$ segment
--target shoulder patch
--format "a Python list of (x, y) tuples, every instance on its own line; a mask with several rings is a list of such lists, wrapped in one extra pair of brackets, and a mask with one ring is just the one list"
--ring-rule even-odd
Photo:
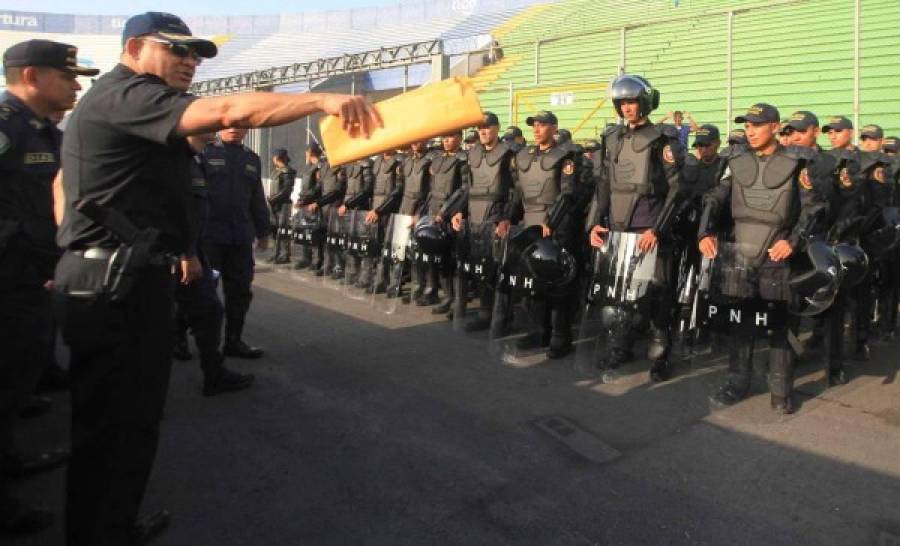
[(563, 165), (563, 169), (562, 170), (565, 175), (570, 175), (574, 174), (575, 169), (575, 165), (573, 161), (571, 160), (566, 160)]
[(852, 180), (850, 176), (846, 167), (839, 170), (839, 177), (840, 185), (845, 188), (849, 188), (853, 186)]
[(675, 157), (671, 145), (667, 144), (662, 148), (662, 156), (664, 161), (669, 164), (675, 164)]
[(809, 177), (808, 173), (807, 168), (803, 168), (799, 174), (799, 183), (802, 189), (809, 191), (812, 190), (813, 186)]
[(12, 143), (5, 133), (0, 132), (0, 155), (5, 154), (12, 147)]
[(886, 179), (883, 167), (879, 166), (874, 169), (872, 175), (875, 180), (883, 185), (885, 183)]

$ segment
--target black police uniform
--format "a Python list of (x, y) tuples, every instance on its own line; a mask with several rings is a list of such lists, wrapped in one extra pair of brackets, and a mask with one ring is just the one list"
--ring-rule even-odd
[[(650, 321), (650, 342), (648, 348), (648, 357), (652, 362), (651, 375), (656, 379), (664, 379), (668, 374), (668, 353), (670, 346), (670, 328), (674, 298), (674, 266), (677, 262), (672, 230), (680, 203), (687, 197), (681, 183), (681, 169), (684, 159), (684, 154), (674, 129), (647, 122), (635, 128), (619, 125), (609, 127), (605, 135), (606, 153), (602, 162), (606, 167), (598, 179), (588, 227), (602, 225), (614, 231), (642, 233), (652, 228), (658, 241), (655, 283), (641, 313), (648, 313)], [(613, 329), (608, 358), (598, 364), (602, 367), (615, 368), (631, 357), (632, 336), (631, 325), (637, 320), (621, 320)], [(633, 316), (629, 311), (622, 316)]]
[[(716, 233), (717, 220), (721, 211), (730, 210), (734, 225), (734, 239), (747, 259), (759, 271), (756, 289), (763, 300), (790, 301), (791, 295), (788, 283), (790, 272), (790, 261), (772, 262), (767, 252), (777, 240), (789, 241), (795, 256), (803, 251), (807, 238), (824, 227), (821, 220), (828, 212), (828, 197), (818, 190), (830, 187), (831, 181), (814, 182), (818, 170), (810, 163), (811, 159), (794, 148), (778, 146), (772, 154), (763, 157), (749, 150), (731, 157), (721, 182), (704, 196), (704, 216), (700, 226), (698, 240)], [(788, 413), (793, 411), (791, 396), (793, 385), (794, 361), (786, 330), (774, 333), (769, 342), (769, 384), (773, 408)], [(745, 332), (734, 332), (729, 347), (729, 368), (726, 383), (712, 399), (718, 403), (731, 404), (743, 398), (749, 390), (752, 369), (753, 335)]]
[(287, 163), (284, 167), (277, 167), (272, 174), (272, 186), (268, 200), (271, 209), (275, 220), (275, 236), (273, 257), (272, 261), (277, 264), (289, 263), (291, 259), (291, 250), (292, 238), (289, 231), (292, 212), (291, 197), (297, 172)]
[[(321, 212), (325, 225), (331, 227), (338, 217), (338, 209), (345, 196), (347, 185), (347, 178), (343, 166), (333, 167), (325, 159), (320, 162), (319, 176), (321, 187), (321, 194), (315, 201)], [(324, 240), (319, 248), (319, 254), (325, 257), (322, 263), (321, 274), (331, 276), (336, 279), (344, 277), (344, 260), (343, 249), (327, 246)]]
[[(451, 196), (462, 188), (469, 186), (470, 170), (468, 164), (468, 155), (466, 151), (459, 150), (453, 153), (441, 151), (434, 154), (429, 170), (431, 178), (431, 190), (428, 197), (427, 204), (428, 213), (433, 216), (441, 214)], [(452, 277), (455, 263), (452, 253), (448, 248), (448, 253), (443, 257), (441, 263), (431, 262), (430, 267), (430, 283), (436, 296), (438, 286), (442, 277), (446, 297), (439, 305), (432, 310), (436, 315), (446, 313), (450, 310), (454, 297)], [(450, 244), (450, 250), (455, 245)], [(426, 304), (431, 302), (427, 299)]]
[[(118, 65), (95, 82), (70, 116), (62, 149), (65, 215), (59, 230), (58, 243), (66, 249), (56, 268), (54, 297), (63, 336), (71, 351), (72, 409), (72, 453), (68, 470), (67, 505), (68, 545), (130, 544), (132, 531), (155, 456), (172, 358), (174, 274), (174, 256), (189, 252), (189, 241), (194, 240), (189, 170), (192, 153), (185, 139), (173, 135), (183, 114), (194, 98), (169, 87), (162, 79)], [(87, 200), (119, 213), (138, 228), (160, 232), (146, 255), (146, 263), (134, 272), (134, 282), (110, 293), (103, 281), (112, 253), (124, 244), (104, 225), (73, 209), (77, 200)]]
[[(552, 237), (564, 248), (576, 256), (575, 248), (578, 212), (574, 210), (579, 176), (573, 150), (555, 145), (543, 150), (536, 146), (523, 147), (516, 155), (514, 161), (514, 189), (509, 209), (510, 222), (515, 224), (521, 222), (522, 226), (546, 225), (551, 229)], [(575, 292), (552, 297), (542, 294), (536, 294), (529, 298), (527, 304), (534, 328), (530, 333), (517, 344), (521, 350), (549, 346), (548, 354), (551, 358), (562, 357), (570, 351), (572, 338), (571, 323)]]
[(208, 202), (208, 189), (202, 156), (195, 155), (191, 164), (191, 187), (194, 198), (194, 217), (197, 227), (198, 240), (191, 242), (191, 247), (195, 249), (193, 253), (199, 260), (203, 268), (201, 276), (187, 284), (179, 283), (175, 295), (177, 307), (176, 316), (176, 339), (183, 339), (187, 328), (191, 331), (198, 349), (201, 368), (204, 373), (204, 385), (203, 392), (207, 396), (248, 387), (253, 382), (253, 376), (235, 373), (225, 368), (221, 347), (222, 327), (224, 315), (224, 309), (217, 290), (217, 272), (211, 267), (199, 242), (209, 215)]
[[(378, 215), (379, 239), (384, 245), (385, 233), (391, 214), (397, 212), (402, 198), (402, 175), (399, 171), (403, 156), (398, 154), (387, 157), (383, 155), (378, 157), (374, 160), (372, 169), (374, 180), (372, 203), (372, 208)], [(389, 265), (379, 252), (378, 256), (364, 262), (364, 267), (358, 282), (359, 286), (372, 289), (375, 293), (382, 293), (387, 289), (390, 263)]]
[(225, 354), (243, 357), (257, 357), (262, 354), (246, 346), (242, 340), (243, 327), (252, 297), (251, 287), (254, 266), (253, 249), (254, 240), (267, 238), (271, 232), (268, 209), (261, 180), (261, 164), (259, 156), (244, 145), (216, 142), (206, 146), (202, 154), (208, 186), (209, 206), (209, 220), (204, 230), (202, 240), (205, 254), (211, 268), (220, 271), (222, 276), (225, 308)]
[[(321, 188), (319, 176), (320, 163), (318, 157), (315, 161), (306, 163), (300, 172), (301, 180), (304, 189), (298, 195), (295, 205), (295, 218), (301, 214), (303, 208), (312, 203), (321, 195)], [(314, 252), (314, 248), (310, 245), (305, 245), (301, 247), (300, 256), (294, 266), (295, 269), (303, 269), (309, 267), (313, 269), (320, 269), (324, 257), (318, 252)]]
[[(429, 170), (432, 160), (432, 154), (426, 153), (418, 154), (411, 152), (403, 157), (400, 167), (400, 178), (402, 182), (402, 193), (398, 213), (417, 218), (427, 214), (427, 202), (431, 186), (431, 175)], [(411, 297), (417, 304), (428, 305), (435, 303), (432, 298), (436, 299), (437, 289), (437, 283), (433, 282), (431, 288), (434, 294), (426, 299), (424, 292), (426, 285), (426, 265), (422, 263), (422, 267), (413, 267), (416, 276), (417, 290)], [(394, 279), (401, 279), (403, 275), (393, 274)], [(395, 264), (394, 268), (403, 267), (403, 264)], [(409, 260), (415, 260), (416, 256), (410, 256)]]
[[(372, 196), (374, 181), (372, 173), (372, 160), (365, 158), (350, 165), (345, 168), (347, 179), (347, 188), (343, 202), (348, 212), (352, 210), (369, 210)], [(347, 280), (348, 284), (355, 284), (359, 279), (362, 265), (360, 256), (352, 255), (348, 251), (345, 257), (345, 266), (348, 272)]]
[(10, 468), (3, 468), (11, 449), (11, 427), (18, 408), (27, 396), (33, 393), (43, 368), (41, 364), (51, 360), (54, 342), (50, 295), (43, 285), (54, 277), (54, 268), (60, 253), (55, 241), (56, 229), (52, 207), (52, 182), (60, 166), (59, 151), (62, 134), (50, 121), (40, 118), (16, 96), (5, 92), (0, 98), (0, 223), (0, 346), (5, 351), (0, 361), (0, 517), (5, 524), (11, 506), (5, 482)]
[[(449, 220), (455, 214), (462, 213), (465, 220), (468, 234), (463, 243), (470, 243), (474, 234), (473, 228), (489, 224), (493, 226), (492, 234), (498, 223), (507, 218), (510, 196), (514, 186), (513, 161), (517, 150), (508, 140), (498, 140), (497, 144), (489, 150), (479, 142), (474, 144), (467, 154), (468, 173), (464, 171), (462, 185), (457, 191), (446, 198), (437, 213)], [(483, 330), (489, 328), (494, 306), (494, 288), (488, 279), (474, 281), (476, 290), (480, 298), (480, 306), (475, 317), (465, 323), (465, 330), (471, 332)], [(471, 256), (472, 248), (467, 246), (459, 251), (468, 258), (481, 259), (487, 256)], [(463, 310), (467, 295), (462, 291), (454, 296), (461, 299), (462, 304), (459, 308)], [(483, 244), (476, 243), (477, 253), (486, 250)], [(495, 250), (490, 257), (496, 261), (499, 257)], [(468, 282), (463, 282), (461, 286), (468, 286)], [(461, 263), (456, 267), (465, 267)], [(507, 308), (505, 304), (499, 307)], [(492, 248), (497, 249), (496, 243)]]

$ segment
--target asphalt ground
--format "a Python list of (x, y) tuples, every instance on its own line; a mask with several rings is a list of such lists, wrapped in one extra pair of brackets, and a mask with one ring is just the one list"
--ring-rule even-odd
[[(762, 379), (757, 380), (752, 397), (734, 407), (714, 412), (707, 399), (723, 378), (724, 357), (713, 355), (680, 366), (674, 379), (657, 385), (648, 382), (646, 361), (629, 364), (614, 384), (601, 383), (598, 372), (574, 368), (575, 357), (549, 362), (538, 356), (505, 363), (488, 351), (488, 336), (456, 333), (444, 318), (379, 297), (350, 299), (340, 287), (288, 269), (260, 266), (245, 339), (267, 350), (261, 361), (227, 361), (232, 368), (257, 374), (253, 389), (205, 399), (200, 393), (202, 377), (197, 361), (175, 363), (157, 460), (144, 507), (149, 512), (164, 506), (173, 513), (172, 526), (155, 544), (195, 546), (258, 545), (483, 545), (723, 544), (900, 545), (900, 387), (896, 381), (899, 345), (873, 347), (873, 361), (849, 365), (853, 379), (847, 386), (825, 389), (824, 371), (813, 355), (805, 357), (796, 381), (799, 411), (791, 416), (775, 416)], [(16, 483), (18, 496), (44, 502), (57, 511), (60, 520), (46, 533), (0, 544), (62, 545), (64, 468)], [(51, 414), (20, 424), (20, 443), (33, 449), (58, 445), (68, 432), (67, 396), (58, 393)]]

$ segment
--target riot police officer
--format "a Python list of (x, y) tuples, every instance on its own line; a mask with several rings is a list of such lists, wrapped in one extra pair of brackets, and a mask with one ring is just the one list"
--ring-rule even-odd
[[(367, 157), (346, 167), (347, 187), (343, 203), (338, 210), (338, 214), (343, 216), (352, 210), (369, 210), (374, 182), (372, 171), (372, 161)], [(345, 262), (348, 273), (347, 282), (352, 285), (358, 282), (362, 265), (360, 257), (348, 253), (345, 257)]]
[[(54, 346), (52, 316), (49, 293), (59, 252), (55, 242), (56, 228), (53, 217), (51, 185), (60, 167), (61, 133), (48, 118), (53, 112), (71, 109), (80, 86), (75, 76), (95, 76), (99, 71), (76, 65), (77, 49), (71, 45), (45, 40), (31, 40), (13, 45), (5, 51), (3, 58), (7, 90), (0, 98), (0, 168), (2, 172), (0, 196), (0, 344), (4, 352), (0, 362), (0, 533), (23, 533), (37, 531), (51, 525), (53, 514), (39, 506), (27, 504), (11, 497), (7, 487), (9, 476), (16, 473), (19, 467), (34, 466), (13, 453), (11, 427), (22, 402), (33, 392), (43, 368), (39, 364), (50, 360)], [(58, 456), (47, 454), (46, 459), (55, 458), (59, 462)]]
[[(302, 189), (298, 194), (294, 204), (295, 216), (302, 214), (300, 210), (314, 202), (321, 194), (321, 187), (319, 170), (322, 153), (321, 147), (316, 142), (311, 142), (305, 149), (305, 163), (300, 173)], [(324, 257), (315, 252), (311, 245), (303, 245), (300, 250), (300, 256), (294, 265), (294, 269), (301, 270), (310, 267), (318, 270), (321, 266)]]
[[(607, 167), (599, 179), (589, 220), (591, 245), (598, 249), (603, 243), (603, 234), (608, 231), (640, 233), (639, 248), (644, 253), (658, 247), (653, 293), (641, 302), (649, 315), (650, 337), (648, 356), (652, 363), (650, 373), (652, 380), (659, 381), (667, 379), (671, 373), (668, 358), (673, 298), (673, 263), (672, 226), (679, 206), (685, 196), (681, 194), (681, 169), (683, 153), (674, 129), (650, 123), (648, 116), (659, 105), (659, 93), (643, 77), (627, 74), (618, 77), (612, 84), (611, 92), (615, 108), (626, 124), (612, 126), (606, 133), (606, 156), (603, 164)], [(602, 369), (613, 370), (631, 358), (631, 321), (624, 318), (632, 315), (628, 310), (613, 328), (615, 332), (611, 339), (609, 354), (597, 363)]]
[(263, 353), (262, 349), (247, 345), (242, 339), (245, 317), (252, 299), (251, 285), (253, 277), (253, 240), (257, 240), (257, 249), (266, 250), (271, 229), (268, 209), (261, 180), (261, 164), (259, 156), (242, 143), (247, 130), (237, 129), (220, 130), (218, 141), (206, 146), (203, 152), (203, 162), (207, 178), (210, 210), (209, 220), (203, 236), (203, 245), (210, 267), (221, 272), (225, 304), (225, 339), (223, 351), (224, 355), (245, 358), (260, 358)]
[[(379, 224), (379, 240), (384, 242), (386, 229), (391, 215), (399, 209), (403, 189), (401, 168), (402, 156), (393, 151), (387, 151), (374, 160), (372, 169), (374, 180), (372, 207), (367, 216), (366, 220), (368, 224)], [(375, 293), (383, 293), (387, 290), (389, 271), (389, 264), (385, 263), (385, 259), (380, 255), (365, 261), (363, 270), (357, 285), (364, 288), (369, 288)]]
[(191, 330), (198, 349), (200, 363), (204, 376), (203, 395), (208, 396), (249, 388), (255, 379), (253, 375), (234, 372), (225, 367), (221, 347), (222, 327), (224, 311), (217, 292), (217, 272), (211, 268), (199, 241), (202, 236), (209, 212), (207, 179), (201, 154), (208, 142), (204, 136), (187, 138), (192, 148), (197, 154), (190, 166), (191, 188), (194, 199), (194, 213), (192, 217), (197, 227), (192, 230), (192, 234), (196, 234), (196, 239), (190, 242), (193, 266), (202, 268), (196, 279), (189, 279), (186, 273), (183, 274), (175, 293), (177, 325), (176, 348), (183, 341), (187, 329)]
[[(411, 216), (413, 220), (411, 228), (415, 225), (418, 218), (427, 212), (427, 202), (431, 187), (431, 175), (430, 168), (433, 156), (427, 152), (427, 142), (417, 142), (411, 144), (409, 152), (403, 157), (400, 169), (403, 187), (398, 214)], [(419, 306), (433, 305), (437, 300), (437, 292), (438, 288), (433, 282), (430, 289), (426, 294), (426, 267), (424, 263), (421, 267), (415, 267), (417, 290), (411, 295), (412, 300)], [(395, 282), (399, 282), (402, 277), (402, 270), (394, 276)], [(394, 265), (402, 269), (403, 263)], [(411, 261), (416, 257), (409, 257)]]
[[(789, 258), (803, 249), (807, 238), (823, 228), (821, 220), (828, 207), (827, 199), (818, 192), (813, 181), (814, 171), (806, 160), (779, 144), (777, 137), (780, 116), (776, 107), (759, 102), (750, 107), (745, 115), (735, 117), (735, 122), (744, 124), (750, 150), (731, 157), (721, 182), (704, 196), (704, 212), (699, 231), (699, 248), (705, 258), (716, 258), (718, 241), (716, 223), (724, 211), (730, 210), (734, 225), (734, 240), (757, 273), (753, 288), (763, 299), (773, 301), (789, 300)], [(769, 381), (772, 408), (781, 413), (792, 413), (794, 409), (792, 398), (794, 361), (786, 332), (775, 332), (770, 340), (769, 357)], [(753, 336), (737, 331), (730, 340), (728, 379), (712, 399), (716, 404), (731, 405), (742, 399), (749, 390), (752, 368)]]
[[(319, 164), (318, 177), (322, 193), (312, 202), (306, 205), (307, 212), (314, 213), (319, 210), (324, 223), (330, 230), (338, 229), (335, 219), (339, 217), (337, 210), (345, 195), (347, 183), (346, 174), (342, 166), (333, 167), (326, 159), (322, 159)], [(330, 276), (335, 279), (341, 279), (344, 274), (344, 258), (342, 249), (338, 249), (322, 240), (318, 247), (317, 252), (321, 262), (314, 269), (314, 276)]]
[(286, 149), (278, 148), (272, 151), (272, 163), (275, 168), (271, 175), (272, 185), (268, 199), (269, 205), (275, 219), (275, 247), (270, 262), (277, 264), (286, 264), (291, 262), (291, 249), (292, 239), (288, 230), (290, 223), (292, 211), (290, 197), (293, 191), (297, 172), (291, 165), (291, 160)]
[(526, 139), (524, 138), (523, 131), (518, 126), (512, 125), (507, 128), (502, 139), (514, 152), (517, 152), (526, 145)]
[[(430, 167), (431, 181), (431, 189), (427, 205), (430, 215), (443, 218), (442, 213), (450, 196), (469, 184), (469, 166), (467, 162), (467, 153), (460, 149), (460, 138), (458, 133), (446, 135), (442, 138), (442, 151), (434, 154)], [(454, 262), (448, 253), (439, 264), (433, 261), (429, 264), (429, 282), (432, 288), (423, 297), (423, 304), (430, 305), (437, 302), (438, 287), (442, 282), (446, 297), (431, 311), (435, 314), (444, 314), (449, 312), (454, 296), (452, 278)], [(479, 146), (476, 142), (472, 146)]]
[[(486, 112), (482, 124), (478, 127), (479, 140), (468, 153), (469, 174), (466, 183), (443, 203), (436, 216), (443, 220), (450, 218), (454, 232), (461, 234), (464, 221), (471, 237), (473, 224), (494, 226), (490, 233), (498, 235), (499, 224), (506, 218), (509, 196), (513, 188), (512, 162), (515, 154), (512, 141), (499, 139), (499, 119), (493, 112)], [(486, 279), (480, 279), (475, 282), (481, 305), (475, 317), (465, 323), (465, 331), (470, 332), (481, 331), (490, 327), (494, 301), (494, 286)], [(457, 287), (459, 291), (455, 296), (465, 301), (466, 296), (464, 288), (467, 283), (461, 283), (462, 287)], [(469, 254), (470, 249), (463, 249), (463, 254)], [(508, 224), (504, 223), (504, 230), (508, 229)]]
[[(558, 130), (558, 120), (551, 111), (541, 111), (525, 120), (533, 129), (535, 144), (522, 149), (515, 155), (514, 180), (515, 185), (508, 218), (501, 221), (499, 228), (502, 235), (507, 235), (510, 224), (521, 221), (523, 226), (541, 226), (543, 237), (553, 237), (559, 245), (574, 254), (577, 241), (578, 211), (575, 210), (576, 192), (579, 176), (575, 154), (572, 149), (558, 146), (554, 137)], [(562, 358), (572, 350), (571, 322), (576, 291), (568, 289), (565, 293), (554, 295), (536, 294), (529, 298), (528, 305), (532, 323), (531, 331), (516, 343), (519, 350), (529, 350), (546, 347), (548, 358)]]

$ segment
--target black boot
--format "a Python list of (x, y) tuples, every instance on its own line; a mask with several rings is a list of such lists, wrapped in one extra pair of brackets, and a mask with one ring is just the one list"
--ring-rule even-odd
[(722, 406), (731, 406), (742, 400), (748, 394), (752, 375), (752, 359), (754, 344), (752, 339), (742, 338), (733, 339), (729, 354), (729, 362), (726, 382), (717, 392), (710, 397), (712, 403)]
[(772, 408), (777, 412), (783, 414), (793, 413), (794, 409), (791, 396), (793, 387), (794, 366), (792, 349), (785, 347), (769, 347), (769, 376), (768, 376)]
[(661, 382), (666, 381), (671, 378), (672, 373), (671, 364), (667, 358), (653, 361), (649, 373), (652, 382)]
[(224, 356), (229, 356), (246, 359), (256, 359), (261, 358), (264, 354), (264, 350), (258, 347), (250, 346), (240, 339), (228, 339), (225, 343), (223, 350)]
[(204, 396), (212, 396), (223, 393), (241, 390), (248, 388), (253, 384), (255, 377), (251, 374), (243, 374), (232, 371), (228, 369), (224, 366), (224, 360), (221, 355), (216, 354), (205, 358), (203, 363), (204, 381), (203, 392)]

